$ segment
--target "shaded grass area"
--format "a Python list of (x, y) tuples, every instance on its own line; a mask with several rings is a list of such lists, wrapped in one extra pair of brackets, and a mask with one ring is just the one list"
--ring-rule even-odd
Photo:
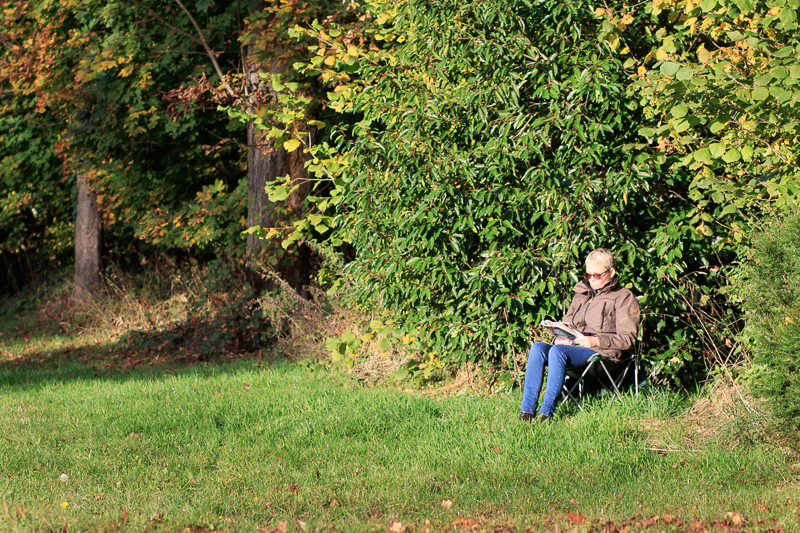
[[(0, 496), (1, 530), (104, 529), (171, 531), (212, 529), (251, 530), (265, 526), (291, 530), (334, 527), (342, 530), (402, 529), (410, 523), (419, 529), (554, 529), (562, 528), (684, 531), (695, 528), (789, 531), (798, 529), (798, 478), (786, 454), (766, 441), (731, 446), (720, 438), (667, 453), (656, 451), (642, 420), (671, 419), (688, 406), (688, 398), (657, 390), (608, 405), (600, 398), (587, 403), (587, 414), (566, 410), (548, 424), (529, 425), (516, 421), (519, 395), (435, 397), (385, 386), (370, 387), (335, 373), (316, 379), (303, 368), (283, 362), (271, 365), (248, 360), (221, 365), (202, 364), (182, 369), (156, 366), (103, 374), (77, 361), (65, 362), (55, 373), (49, 365), (0, 366)], [(67, 484), (58, 480), (62, 472), (70, 476)]]

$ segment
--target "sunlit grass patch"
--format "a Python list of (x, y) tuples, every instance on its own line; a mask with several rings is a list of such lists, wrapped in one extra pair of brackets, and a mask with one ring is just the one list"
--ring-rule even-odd
[(127, 528), (159, 530), (193, 527), (248, 529), (285, 522), (294, 531), (299, 521), (311, 527), (387, 528), (390, 523), (448, 525), (459, 517), (472, 517), (488, 528), (511, 522), (516, 527), (581, 519), (619, 521), (668, 513), (685, 520), (722, 520), (730, 510), (745, 516), (794, 516), (796, 477), (782, 452), (758, 443), (733, 448), (710, 443), (666, 455), (654, 451), (641, 419), (672, 419), (690, 404), (687, 398), (657, 391), (608, 403), (602, 397), (586, 402), (586, 414), (566, 411), (548, 424), (521, 424), (517, 419), (518, 395), (430, 397), (384, 386), (367, 387), (336, 373), (318, 379), (301, 367), (241, 362), (227, 365), (200, 365), (168, 376), (151, 369), (96, 378), (75, 368), (67, 379), (36, 380), (34, 369), (23, 369), (33, 380), (28, 386), (26, 376), (0, 385), (0, 423), (5, 429), (0, 454), (0, 500), (8, 509), (16, 528), (62, 527), (65, 522), (84, 529), (125, 522)]

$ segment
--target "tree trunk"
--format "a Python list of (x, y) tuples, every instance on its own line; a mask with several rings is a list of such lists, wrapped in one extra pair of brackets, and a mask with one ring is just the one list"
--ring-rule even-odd
[[(247, 127), (248, 151), (248, 227), (259, 226), (266, 229), (279, 228), (302, 213), (303, 202), (310, 192), (310, 183), (305, 180), (308, 176), (305, 166), (306, 156), (301, 147), (290, 153), (282, 148), (276, 149), (271, 141), (264, 139), (263, 132), (259, 132), (251, 122)], [(306, 245), (300, 245), (291, 256), (280, 257), (275, 269), (282, 278), (303, 296), (310, 279), (310, 254)], [(256, 112), (258, 104), (256, 94), (269, 94), (270, 99), (277, 102), (279, 95), (270, 87), (265, 87), (257, 72), (281, 73), (286, 66), (273, 62), (269, 65), (261, 64), (255, 56), (252, 44), (249, 48), (248, 85), (251, 102), (250, 114)], [(278, 203), (270, 202), (264, 190), (266, 184), (282, 176), (291, 176), (292, 180), (303, 179), (303, 183), (286, 201)], [(276, 247), (250, 233), (246, 242), (248, 256), (254, 259), (262, 259)], [(252, 281), (257, 289), (261, 290), (274, 288), (275, 283), (254, 273)], [(252, 11), (258, 11), (264, 8), (264, 1), (256, 0)]]
[(92, 293), (101, 283), (100, 271), (101, 267), (101, 221), (97, 206), (96, 196), (90, 190), (82, 175), (79, 173), (77, 180), (78, 189), (77, 202), (77, 216), (75, 228), (75, 256), (76, 262), (74, 295), (75, 299), (81, 299)]

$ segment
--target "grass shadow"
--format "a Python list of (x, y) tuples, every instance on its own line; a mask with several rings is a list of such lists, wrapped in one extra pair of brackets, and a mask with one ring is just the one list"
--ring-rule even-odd
[(171, 324), (159, 329), (133, 330), (117, 334), (69, 335), (60, 330), (57, 324), (43, 323), (30, 316), (5, 317), (0, 323), (4, 334), (0, 339), (0, 387), (40, 387), (67, 381), (149, 379), (166, 374), (176, 374), (199, 365), (214, 366), (221, 370), (232, 363), (247, 361), (269, 364), (285, 361), (287, 357), (275, 349), (276, 333), (266, 319), (245, 316), (191, 317), (184, 322)]

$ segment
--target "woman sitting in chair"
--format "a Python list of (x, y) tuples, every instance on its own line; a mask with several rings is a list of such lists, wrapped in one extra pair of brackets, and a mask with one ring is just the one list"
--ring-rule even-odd
[[(526, 421), (550, 419), (557, 406), (556, 402), (565, 380), (566, 368), (584, 365), (595, 352), (610, 360), (617, 361), (623, 352), (634, 348), (640, 319), (638, 301), (631, 291), (621, 286), (615, 271), (613, 254), (608, 249), (600, 248), (591, 252), (586, 259), (586, 279), (579, 282), (574, 288), (575, 295), (563, 320), (572, 324), (581, 333), (572, 341), (557, 337), (553, 345), (542, 342), (534, 343), (530, 349), (525, 378), (520, 420)], [(536, 417), (536, 406), (542, 385), (545, 366), (549, 366), (544, 396)]]

